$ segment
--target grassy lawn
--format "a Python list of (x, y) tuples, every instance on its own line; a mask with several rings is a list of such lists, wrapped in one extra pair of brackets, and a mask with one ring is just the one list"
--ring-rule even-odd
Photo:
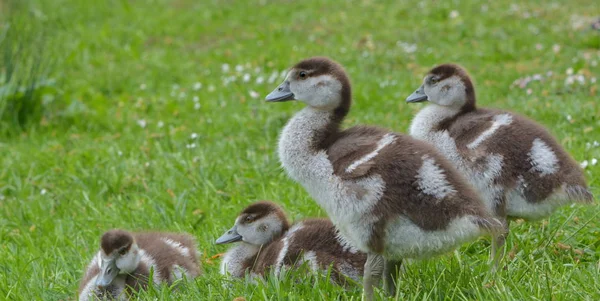
[[(240, 210), (252, 201), (267, 199), (282, 203), (292, 220), (326, 215), (300, 186), (288, 179), (279, 164), (276, 152), (278, 133), (301, 104), (271, 105), (264, 102), (264, 96), (280, 83), (283, 71), (300, 59), (315, 55), (328, 55), (346, 66), (353, 82), (355, 104), (345, 125), (374, 124), (404, 132), (420, 106), (403, 103), (432, 65), (455, 61), (466, 67), (474, 78), (480, 105), (512, 110), (529, 116), (547, 126), (578, 162), (587, 162), (586, 175), (597, 199), (600, 195), (600, 83), (600, 33), (589, 26), (600, 14), (600, 4), (593, 0), (553, 1), (338, 1), (113, 0), (99, 1), (59, 0), (17, 0), (18, 7), (11, 9), (10, 0), (0, 0), (0, 35), (10, 23), (20, 39), (33, 38), (24, 46), (32, 56), (43, 54), (48, 67), (42, 76), (48, 83), (34, 98), (30, 112), (39, 112), (20, 125), (2, 119), (0, 143), (0, 300), (73, 300), (85, 267), (98, 248), (100, 235), (109, 228), (185, 231), (194, 234), (203, 253), (204, 276), (175, 290), (163, 286), (141, 294), (140, 299), (207, 300), (232, 300), (238, 296), (251, 300), (281, 300), (360, 299), (360, 286), (345, 291), (321, 279), (301, 281), (291, 276), (254, 285), (225, 279), (218, 274), (219, 258), (212, 257), (227, 249), (212, 242), (229, 227)], [(600, 212), (596, 206), (562, 208), (549, 219), (534, 223), (513, 223), (506, 268), (493, 277), (486, 266), (490, 241), (483, 239), (437, 259), (409, 263), (401, 285), (400, 300), (600, 300)], [(3, 57), (0, 69), (3, 73), (10, 58)], [(27, 60), (21, 55), (16, 64)]]

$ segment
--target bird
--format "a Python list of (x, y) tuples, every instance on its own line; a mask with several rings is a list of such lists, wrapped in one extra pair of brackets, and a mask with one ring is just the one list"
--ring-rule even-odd
[(281, 132), (278, 143), (278, 155), (283, 168), (290, 178), (302, 185), (310, 195), (325, 211), (339, 232), (341, 238), (360, 251), (367, 253), (363, 281), (363, 296), (365, 300), (373, 300), (374, 286), (383, 275), (384, 290), (389, 294), (395, 294), (399, 268), (403, 258), (428, 258), (448, 252), (464, 243), (501, 230), (501, 224), (488, 212), (479, 196), (462, 175), (432, 146), (409, 136), (373, 126), (357, 126), (342, 130), (341, 123), (349, 112), (352, 103), (350, 79), (340, 64), (327, 57), (312, 57), (299, 62), (289, 70), (283, 83), (265, 97), (268, 102), (300, 101), (307, 105), (289, 120)]
[(270, 201), (260, 201), (248, 205), (237, 217), (233, 227), (216, 240), (216, 244), (239, 243), (232, 247), (224, 254), (221, 264), (221, 274), (243, 279), (247, 274), (252, 278), (262, 278), (271, 272), (278, 277), (282, 270), (289, 269), (306, 264), (311, 271), (327, 274), (327, 270), (331, 266), (331, 280), (335, 283), (343, 285), (347, 284), (346, 277), (358, 282), (362, 277), (366, 254), (360, 252), (356, 249), (339, 240), (336, 229), (328, 219), (322, 218), (304, 219), (290, 226), (282, 207)]
[(188, 234), (153, 232), (141, 232), (135, 233), (120, 229), (112, 229), (102, 235), (100, 241), (100, 249), (95, 255), (88, 266), (79, 288), (79, 301), (103, 299), (111, 299), (127, 300), (131, 293), (147, 288), (149, 280), (155, 284), (168, 283), (170, 284), (179, 279), (193, 279), (202, 273), (194, 238)]
[(431, 143), (455, 166), (465, 175), (481, 195), (488, 209), (503, 223), (505, 230), (492, 239), (491, 259), (496, 269), (501, 258), (511, 219), (538, 220), (548, 216), (559, 207), (575, 202), (584, 203), (592, 203), (594, 198), (586, 183), (583, 171), (579, 165), (547, 130), (543, 126), (524, 116), (512, 112), (478, 107), (473, 82), (465, 69), (459, 65), (447, 63), (436, 66), (428, 72), (419, 88), (407, 98), (405, 102), (412, 103), (428, 101), (428, 105), (416, 114), (410, 125), (410, 135), (417, 139)]

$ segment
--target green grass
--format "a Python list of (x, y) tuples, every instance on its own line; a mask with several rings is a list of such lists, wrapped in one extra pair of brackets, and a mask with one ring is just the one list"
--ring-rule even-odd
[[(426, 71), (435, 64), (454, 61), (465, 66), (474, 77), (480, 105), (513, 110), (529, 116), (547, 126), (578, 162), (589, 161), (585, 173), (597, 198), (600, 194), (600, 164), (591, 165), (593, 158), (600, 159), (600, 115), (598, 82), (591, 83), (592, 77), (600, 78), (600, 32), (589, 30), (589, 23), (600, 14), (600, 5), (594, 0), (554, 1), (461, 1), (339, 1), (211, 1), (177, 0), (132, 1), (23, 0), (19, 9), (7, 11), (8, 1), (0, 1), (2, 29), (9, 19), (34, 22), (47, 31), (47, 50), (55, 63), (49, 75), (55, 88), (43, 91), (41, 113), (24, 127), (12, 127), (0, 135), (0, 300), (73, 300), (85, 267), (98, 246), (101, 233), (110, 228), (186, 231), (195, 235), (204, 254), (205, 275), (173, 292), (164, 287), (141, 294), (140, 298), (187, 300), (230, 300), (241, 295), (248, 300), (304, 300), (360, 298), (360, 287), (345, 291), (320, 279), (296, 282), (292, 276), (256, 285), (223, 279), (218, 273), (219, 260), (209, 258), (226, 250), (212, 242), (233, 223), (235, 216), (247, 203), (266, 198), (283, 204), (292, 219), (324, 215), (314, 201), (282, 172), (276, 154), (277, 134), (301, 104), (267, 104), (261, 99), (282, 80), (277, 74), (300, 59), (315, 55), (328, 55), (345, 65), (353, 81), (355, 104), (345, 125), (374, 124), (405, 132), (419, 105), (406, 105), (403, 101), (419, 84)], [(488, 241), (482, 239), (440, 258), (408, 264), (400, 289), (400, 300), (600, 300), (600, 222), (598, 205), (586, 207), (565, 207), (542, 222), (514, 224), (508, 243), (512, 248), (506, 268), (493, 278), (487, 270)], [(531, 82), (523, 89), (512, 85), (515, 80), (536, 74), (544, 74), (544, 80)], [(585, 77), (585, 84), (566, 85), (568, 69)]]

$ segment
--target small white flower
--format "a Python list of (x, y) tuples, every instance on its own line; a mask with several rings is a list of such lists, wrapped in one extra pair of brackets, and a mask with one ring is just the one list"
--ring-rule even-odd
[(243, 82), (249, 82), (251, 77), (250, 74), (247, 73), (243, 75)]
[(182, 91), (182, 92), (179, 93), (179, 98), (185, 98), (186, 97), (186, 93)]
[(192, 144), (188, 144), (187, 143), (186, 148), (191, 149), (196, 147), (196, 144), (194, 143), (190, 143)]
[(122, 156), (123, 155), (122, 151), (118, 151), (117, 154), (118, 156)]
[(145, 85), (147, 84), (142, 83), (139, 88), (141, 89), (139, 90), (145, 90), (147, 86)]
[(162, 121), (158, 121), (157, 126), (158, 128), (162, 128), (164, 126), (164, 122)]
[(588, 166), (588, 162), (587, 160), (583, 160), (585, 161), (581, 162), (580, 166), (582, 166), (580, 167), (584, 169)]
[(279, 77), (279, 73), (276, 71), (274, 71), (269, 77), (267, 81), (270, 84), (274, 83), (277, 78)]
[(537, 45), (536, 43), (535, 49), (539, 51), (543, 49), (543, 45), (539, 43)]
[(195, 96), (192, 98), (193, 102), (199, 102), (199, 97), (197, 96)]
[(553, 74), (553, 72), (552, 71), (548, 71), (546, 74), (547, 77), (551, 77)]
[(532, 93), (532, 89), (530, 88), (526, 90), (527, 95), (531, 95)]
[(561, 46), (557, 44), (554, 44), (552, 48), (553, 52), (557, 53), (561, 50)]
[(399, 41), (395, 44), (398, 46), (402, 48), (404, 52), (409, 54), (417, 51), (417, 46), (416, 44), (408, 43), (401, 41)]
[(249, 90), (250, 97), (254, 98), (258, 98), (260, 96), (259, 93), (258, 93), (255, 91), (251, 90), (250, 92)]
[(215, 87), (214, 85), (209, 85), (208, 90), (210, 92), (214, 92), (216, 88)]
[(144, 119), (141, 119), (137, 121), (137, 123), (140, 127), (145, 128), (147, 123), (146, 122)]
[(570, 121), (572, 120), (572, 116), (571, 115), (567, 115), (566, 118), (569, 122)]
[(489, 8), (488, 9), (488, 5), (485, 5), (485, 4), (481, 6), (481, 12), (487, 12)]
[(45, 195), (47, 192), (47, 190), (45, 189), (41, 189), (40, 193), (41, 195)]
[(575, 78), (579, 84), (584, 85), (585, 83), (585, 79), (584, 75), (580, 74), (578, 75), (576, 75)]
[(590, 77), (590, 83), (594, 84), (594, 82), (595, 84), (597, 80), (596, 77), (592, 77), (591, 79)]
[(198, 82), (197, 82), (193, 85), (193, 89), (196, 91), (201, 89), (202, 87), (202, 83)]
[(195, 103), (194, 108), (195, 110), (199, 110), (201, 107), (200, 103)]
[(565, 80), (565, 84), (568, 85), (572, 85), (574, 82), (574, 77), (570, 76), (568, 76)]
[(260, 76), (256, 78), (256, 84), (262, 84), (264, 81), (264, 77)]
[(593, 144), (594, 147), (596, 147), (600, 146), (600, 143), (598, 141), (594, 141)]
[(458, 17), (459, 16), (459, 12), (456, 10), (454, 10), (450, 12), (449, 17), (452, 19), (454, 19)]
[(198, 134), (196, 133), (192, 133), (190, 136), (191, 139), (196, 139), (198, 136)]
[(245, 69), (244, 68), (243, 66), (238, 64), (239, 65), (236, 65), (235, 69), (237, 72), (241, 72)]
[(532, 78), (532, 80), (541, 81), (542, 79), (542, 75), (538, 74), (534, 74)]
[(0, 195), (0, 200), (4, 200), (5, 198), (5, 196), (4, 195)]
[(229, 71), (230, 70), (230, 66), (229, 65), (225, 63), (226, 64), (222, 64), (221, 69), (223, 73), (225, 73)]
[(178, 90), (179, 89), (179, 85), (177, 84), (173, 84), (172, 86), (172, 90)]
[(591, 161), (591, 165), (593, 166), (597, 164), (598, 162), (599, 161), (595, 158), (592, 158)]
[(146, 162), (144, 165), (145, 167), (149, 167), (150, 166), (150, 162)]
[(566, 70), (566, 74), (568, 75), (572, 75), (574, 71), (573, 68), (569, 68)]

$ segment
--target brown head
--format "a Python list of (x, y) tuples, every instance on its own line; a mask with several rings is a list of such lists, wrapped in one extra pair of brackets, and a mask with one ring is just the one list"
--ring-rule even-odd
[(255, 245), (261, 245), (269, 243), (278, 238), (289, 229), (289, 224), (283, 210), (277, 205), (268, 201), (261, 201), (252, 204), (243, 210), (238, 216), (233, 227), (215, 241), (218, 244), (222, 244), (240, 241)]
[(331, 59), (324, 57), (314, 57), (303, 60), (290, 69), (283, 83), (280, 85), (265, 98), (270, 102), (279, 102), (293, 100), (298, 100), (303, 102), (312, 107), (323, 110), (336, 111), (336, 114), (344, 116), (348, 113), (351, 103), (351, 88), (350, 81), (345, 71), (341, 65)]
[(409, 103), (427, 101), (443, 106), (459, 109), (462, 111), (471, 111), (475, 109), (476, 101), (474, 86), (467, 72), (461, 66), (454, 64), (442, 64), (430, 70), (423, 80), (423, 84), (405, 100)]
[(113, 229), (103, 234), (101, 238), (101, 248), (100, 273), (96, 281), (96, 285), (101, 288), (106, 287), (111, 284), (115, 277), (120, 274), (127, 274), (133, 272), (138, 266), (141, 258), (138, 247), (132, 234), (126, 231), (118, 229)]

